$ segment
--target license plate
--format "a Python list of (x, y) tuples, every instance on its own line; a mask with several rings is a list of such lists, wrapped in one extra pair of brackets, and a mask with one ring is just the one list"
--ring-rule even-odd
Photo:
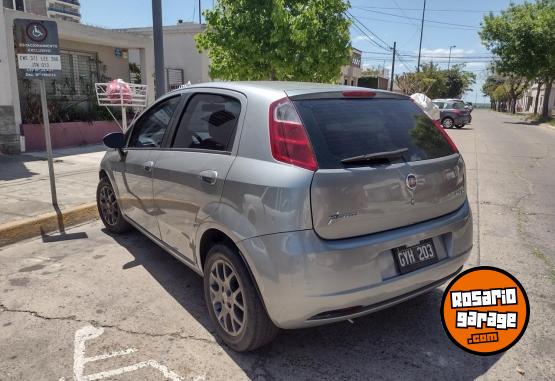
[(410, 272), (438, 261), (437, 254), (432, 239), (428, 239), (420, 242), (419, 244), (410, 247), (404, 246), (393, 249), (393, 255), (399, 271), (402, 274)]

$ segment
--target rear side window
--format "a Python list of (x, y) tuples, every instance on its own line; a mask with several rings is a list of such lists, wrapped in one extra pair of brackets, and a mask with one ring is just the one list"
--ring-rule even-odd
[(240, 101), (232, 97), (216, 94), (197, 94), (192, 97), (188, 104), (178, 127), (173, 144), (173, 148), (180, 148), (210, 150), (221, 151), (231, 151), (231, 148), (241, 110), (241, 105)]
[(296, 101), (295, 104), (310, 137), (320, 169), (341, 168), (345, 166), (340, 160), (362, 155), (406, 149), (399, 161), (411, 162), (436, 158), (451, 155), (454, 151), (430, 119), (412, 101), (403, 99), (318, 99)]

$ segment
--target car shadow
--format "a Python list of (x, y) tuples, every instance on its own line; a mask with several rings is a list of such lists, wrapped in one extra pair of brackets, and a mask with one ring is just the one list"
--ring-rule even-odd
[(504, 124), (520, 125), (529, 126), (537, 126), (541, 124), (541, 122), (531, 121), (526, 121), (523, 120), (519, 121), (503, 121)]
[(345, 379), (474, 379), (484, 374), (500, 359), (501, 355), (483, 357), (469, 354), (456, 347), (444, 333), (439, 313), (442, 291), (438, 289), (388, 309), (357, 319), (352, 323), (344, 322), (308, 329), (281, 331), (275, 340), (267, 346), (253, 352), (241, 354), (230, 349), (217, 337), (204, 305), (201, 277), (136, 231), (122, 236), (112, 236), (114, 240), (124, 247), (134, 256), (134, 260), (124, 265), (123, 269), (141, 266), (192, 316), (212, 334), (222, 348), (250, 379), (282, 380)]

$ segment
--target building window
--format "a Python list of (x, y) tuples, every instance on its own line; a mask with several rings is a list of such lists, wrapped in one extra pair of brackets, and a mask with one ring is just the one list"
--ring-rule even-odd
[(361, 55), (357, 53), (354, 53), (352, 56), (352, 58), (351, 65), (355, 67), (361, 67)]
[(184, 73), (183, 69), (177, 69), (167, 68), (166, 71), (166, 81), (168, 89), (168, 91), (174, 90), (179, 88), (180, 86), (184, 84)]
[(98, 62), (96, 54), (79, 52), (65, 51), (60, 52), (62, 67), (62, 72), (60, 77), (57, 81), (52, 81), (49, 89), (49, 93), (60, 96), (87, 96), (95, 93), (94, 85), (98, 80)]
[(344, 81), (344, 85), (348, 85), (348, 79), (345, 78)]
[(24, 0), (3, 0), (3, 7), (7, 8), (25, 12), (25, 4)]

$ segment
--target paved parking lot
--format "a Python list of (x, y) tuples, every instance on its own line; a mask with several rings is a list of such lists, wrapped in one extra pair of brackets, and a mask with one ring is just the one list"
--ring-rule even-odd
[(475, 245), (468, 265), (493, 265), (508, 270), (521, 281), (530, 298), (531, 316), (527, 332), (517, 345), (504, 354), (487, 357), (468, 355), (450, 342), (442, 329), (439, 313), (442, 290), (437, 290), (390, 309), (348, 322), (311, 329), (282, 332), (270, 346), (249, 354), (235, 354), (216, 339), (205, 309), (200, 278), (138, 233), (115, 237), (106, 233), (98, 222), (74, 228), (69, 233), (86, 233), (86, 238), (45, 243), (38, 239), (0, 249), (0, 380), (165, 380), (219, 380), (410, 379), (508, 379), (555, 380), (555, 330), (554, 326), (555, 256), (554, 228), (555, 224), (555, 154), (555, 130), (520, 124), (512, 117), (476, 110), (473, 124), (464, 129), (450, 131), (466, 160), (468, 173), (468, 190), (475, 217)]

